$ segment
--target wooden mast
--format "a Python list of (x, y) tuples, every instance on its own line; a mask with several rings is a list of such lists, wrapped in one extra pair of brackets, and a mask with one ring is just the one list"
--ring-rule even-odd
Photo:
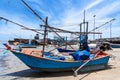
[(45, 26), (44, 34), (43, 43), (43, 51), (42, 58), (44, 55), (44, 53), (46, 41), (47, 30), (48, 24), (48, 17), (46, 17)]

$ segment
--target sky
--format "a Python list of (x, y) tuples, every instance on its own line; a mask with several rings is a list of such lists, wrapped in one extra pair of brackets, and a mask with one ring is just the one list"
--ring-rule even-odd
[[(46, 16), (48, 16), (48, 23), (49, 25), (54, 27), (72, 31), (79, 31), (79, 24), (83, 21), (84, 15), (84, 9), (85, 11), (85, 19), (88, 23), (89, 21), (89, 31), (93, 29), (94, 27), (94, 20), (95, 22), (95, 27), (98, 27), (107, 22), (115, 18), (115, 20), (110, 23), (107, 24), (96, 30), (96, 32), (102, 32), (102, 37), (105, 38), (109, 38), (110, 36), (110, 26), (111, 28), (111, 36), (114, 37), (120, 37), (120, 33), (119, 35), (120, 29), (120, 0), (23, 0), (26, 2), (31, 6), (34, 11), (38, 14), (45, 20)], [(29, 28), (40, 29), (40, 26), (38, 25), (44, 25), (44, 23), (37, 17), (23, 4), (21, 0), (0, 0), (0, 17), (3, 17), (16, 22), (25, 26)], [(7, 40), (17, 38), (34, 38), (34, 36), (36, 33), (31, 31), (20, 29), (22, 28), (18, 26), (9, 22), (3, 21), (5, 20), (0, 20), (0, 41), (5, 40)], [(47, 36), (52, 37), (56, 35), (53, 33), (51, 33)], [(61, 36), (67, 36), (70, 34), (66, 34), (60, 33)], [(93, 35), (89, 35), (89, 39), (93, 39)], [(95, 35), (96, 40), (98, 37), (99, 39), (99, 35)], [(40, 37), (43, 37), (41, 34)], [(94, 17), (92, 16), (97, 15)]]

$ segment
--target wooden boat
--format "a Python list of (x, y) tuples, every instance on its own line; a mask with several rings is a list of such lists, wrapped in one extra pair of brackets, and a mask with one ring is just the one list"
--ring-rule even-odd
[[(29, 67), (32, 69), (46, 71), (54, 72), (59, 71), (68, 71), (73, 70), (73, 71), (78, 68), (83, 68), (79, 70), (82, 72), (83, 71), (97, 70), (100, 69), (104, 69), (108, 63), (110, 56), (107, 54), (103, 52), (99, 52), (99, 55), (97, 52), (97, 55), (95, 57), (89, 58), (85, 60), (71, 60), (59, 59), (59, 57), (53, 56), (49, 54), (51, 53), (47, 53), (43, 55), (45, 47), (45, 46), (44, 44), (43, 47), (43, 51), (35, 50), (27, 50), (17, 51), (13, 50), (8, 46), (7, 46), (8, 48), (7, 49), (9, 50), (24, 63)], [(45, 42), (45, 41), (47, 33), (47, 28), (50, 28), (51, 31), (56, 33), (59, 36), (53, 29), (56, 29), (51, 27), (50, 27), (47, 22), (48, 21), (48, 17), (46, 17), (46, 21), (41, 18), (37, 13), (32, 10), (33, 9), (29, 7), (30, 6), (26, 4), (24, 0), (21, 1), (26, 5), (26, 6), (30, 8), (31, 11), (36, 15), (38, 15), (36, 16), (45, 23), (44, 37), (44, 41), (43, 41), (45, 45)], [(26, 28), (22, 25), (20, 25), (16, 23), (6, 19), (2, 17), (0, 18), (3, 19), (13, 23), (22, 27), (22, 28)], [(83, 24), (87, 23), (86, 27), (87, 26), (88, 26), (88, 23), (87, 21), (86, 23), (84, 18), (84, 22), (80, 24), (81, 28), (80, 26), (80, 31), (82, 34), (81, 30), (82, 24)], [(84, 41), (86, 42), (87, 40), (80, 38), (80, 42), (84, 43)], [(86, 32), (86, 36), (88, 33), (88, 32)], [(86, 29), (88, 31), (88, 27)], [(66, 30), (62, 30), (60, 31), (64, 31)], [(67, 31), (65, 32), (69, 32), (71, 31)], [(28, 29), (31, 30), (28, 28), (26, 29)], [(41, 34), (40, 31), (39, 33)], [(58, 30), (60, 30), (59, 28)], [(32, 31), (34, 31), (33, 29)], [(80, 35), (81, 37), (81, 34)], [(80, 45), (81, 47), (81, 44)], [(81, 67), (82, 66), (84, 67)]]
[[(64, 56), (53, 55), (54, 53), (53, 54), (49, 52), (45, 53), (44, 51), (45, 49), (45, 45), (43, 45), (43, 49), (42, 51), (38, 50), (26, 50), (18, 51), (18, 52), (14, 50), (13, 50), (7, 45), (4, 46), (8, 47), (8, 51), (9, 50), (24, 63), (29, 67), (32, 69), (43, 71), (55, 72), (62, 71), (72, 71), (72, 70), (76, 73), (80, 67), (80, 71), (83, 72), (89, 71), (102, 69), (106, 68), (107, 65), (110, 57), (107, 53), (101, 52), (99, 52), (94, 55), (95, 54), (90, 54), (90, 52), (89, 48), (87, 44), (87, 31), (85, 35), (80, 35), (80, 49), (79, 51), (74, 51), (76, 52), (71, 55), (69, 55), (70, 54), (66, 53), (68, 55), (64, 55), (62, 54), (64, 53), (58, 53), (61, 54)], [(45, 33), (44, 37), (44, 41), (43, 41), (45, 44), (46, 32), (46, 28), (48, 27), (47, 23), (47, 19), (48, 19), (46, 16), (46, 25), (44, 33)], [(69, 58), (71, 59), (66, 58), (66, 56), (72, 56), (72, 58)], [(84, 52), (80, 51), (80, 50), (85, 50)], [(83, 48), (84, 49), (82, 49), (82, 45), (84, 45)], [(86, 31), (87, 29), (88, 31), (88, 26), (87, 27)], [(86, 22), (87, 24), (88, 25), (88, 22)], [(84, 54), (86, 53), (87, 55)]]
[(19, 47), (22, 48), (36, 48), (38, 46), (31, 44), (19, 44)]
[(89, 60), (90, 60), (82, 69), (79, 70), (82, 72), (84, 72), (89, 71), (102, 69), (106, 68), (107, 65), (110, 57), (108, 54), (103, 52), (99, 52), (99, 53), (95, 58), (94, 56), (94, 59), (92, 55), (94, 54), (91, 54), (90, 56), (91, 60), (90, 59), (86, 60), (61, 60), (57, 58), (59, 57), (55, 56), (51, 56), (50, 53), (45, 53), (44, 57), (41, 56), (42, 52), (43, 51), (37, 50), (30, 50), (25, 49), (20, 52), (13, 50), (9, 47), (8, 46), (8, 50), (9, 50), (17, 57), (25, 64), (32, 69), (36, 70), (45, 71), (53, 72), (62, 71), (69, 71), (77, 69), (78, 67), (85, 63)]

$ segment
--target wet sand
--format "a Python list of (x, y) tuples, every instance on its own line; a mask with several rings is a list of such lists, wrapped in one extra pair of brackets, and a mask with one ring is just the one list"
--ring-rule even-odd
[(108, 68), (104, 70), (102, 70), (91, 72), (83, 73), (79, 73), (77, 77), (75, 77), (74, 78), (73, 73), (72, 71), (70, 72), (55, 72), (57, 73), (44, 72), (36, 71), (32, 70), (29, 68), (24, 64), (16, 57), (12, 54), (10, 53), (6, 55), (1, 58), (0, 59), (0, 80), (120, 80), (120, 48), (116, 49), (114, 49), (110, 51), (107, 51), (111, 54), (113, 54), (113, 56), (109, 61)]

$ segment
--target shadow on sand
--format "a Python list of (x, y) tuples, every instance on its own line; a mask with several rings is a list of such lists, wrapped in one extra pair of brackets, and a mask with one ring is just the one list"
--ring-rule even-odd
[[(37, 71), (30, 69), (26, 69), (28, 70), (24, 70), (12, 73), (6, 74), (7, 76), (11, 76), (24, 77), (29, 77), (33, 78), (36, 77), (34, 78), (47, 77), (55, 77), (68, 76), (73, 76), (74, 72), (73, 71), (59, 72), (43, 72)], [(86, 72), (82, 73), (78, 72), (78, 75), (83, 74), (84, 74), (86, 75), (82, 77), (78, 80), (81, 80), (88, 76), (92, 73), (95, 72), (95, 73), (99, 71), (102, 71), (100, 70), (96, 70), (98, 71), (94, 71)], [(112, 65), (107, 65), (109, 66), (105, 69), (103, 70), (113, 69)]]
[(29, 69), (25, 70), (24, 70), (12, 73), (6, 74), (8, 76), (12, 76), (25, 77), (37, 77), (35, 78), (40, 77), (54, 77), (67, 76), (73, 75), (74, 72), (73, 71), (61, 72), (43, 72)]

